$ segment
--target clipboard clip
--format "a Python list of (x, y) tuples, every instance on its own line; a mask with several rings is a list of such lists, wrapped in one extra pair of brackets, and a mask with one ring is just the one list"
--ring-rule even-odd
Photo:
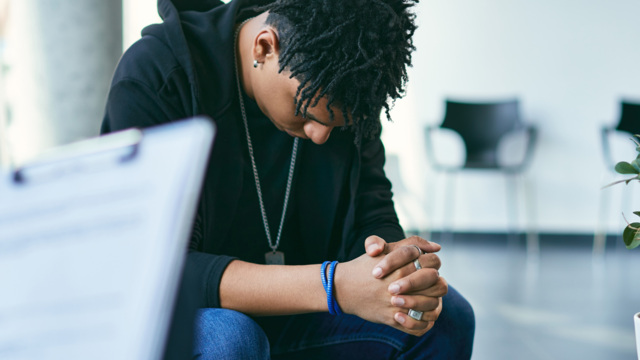
[(30, 160), (19, 166), (13, 171), (12, 178), (15, 184), (24, 184), (28, 182), (49, 180), (73, 173), (103, 169), (110, 165), (115, 165), (133, 160), (137, 156), (143, 137), (143, 131), (137, 128), (120, 131), (54, 148), (35, 158)]

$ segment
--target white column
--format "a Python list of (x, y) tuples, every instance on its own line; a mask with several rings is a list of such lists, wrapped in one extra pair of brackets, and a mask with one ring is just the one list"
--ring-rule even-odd
[(8, 132), (13, 161), (19, 162), (35, 155), (50, 147), (98, 135), (111, 78), (122, 52), (122, 0), (12, 0), (7, 37), (7, 61), (9, 68), (5, 87), (10, 109)]

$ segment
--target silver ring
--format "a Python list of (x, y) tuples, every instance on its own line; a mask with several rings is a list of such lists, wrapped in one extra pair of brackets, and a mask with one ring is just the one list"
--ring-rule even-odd
[(408, 314), (410, 317), (418, 321), (420, 321), (422, 320), (423, 312), (419, 311), (416, 311), (412, 309), (409, 309)]
[(414, 260), (413, 262), (415, 266), (416, 270), (418, 270), (422, 269), (422, 267), (418, 259)]
[(416, 245), (411, 245), (409, 246), (413, 246), (417, 248), (419, 252), (420, 255), (419, 256), (424, 254), (424, 253), (421, 249), (421, 248)]
[[(420, 263), (419, 262), (419, 257), (413, 261), (414, 265), (416, 268), (416, 270), (422, 269), (422, 267)], [(423, 255), (424, 254), (422, 250), (416, 245), (410, 245), (417, 248), (420, 254), (419, 256)]]

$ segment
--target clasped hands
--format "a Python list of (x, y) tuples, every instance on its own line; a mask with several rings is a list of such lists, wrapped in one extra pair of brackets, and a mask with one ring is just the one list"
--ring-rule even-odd
[[(340, 291), (335, 295), (338, 302), (345, 312), (357, 315), (369, 321), (385, 324), (412, 335), (421, 336), (432, 328), (442, 309), (442, 298), (448, 291), (448, 284), (438, 273), (441, 263), (439, 258), (435, 253), (441, 249), (440, 245), (415, 236), (393, 243), (386, 243), (381, 237), (371, 236), (365, 240), (366, 254), (350, 262), (339, 265), (336, 274), (336, 282), (342, 284), (342, 289), (352, 289), (348, 292)], [(410, 309), (423, 312), (422, 320), (418, 321), (406, 315)], [(348, 273), (352, 276), (345, 276), (339, 267), (349, 265)], [(418, 259), (422, 268), (417, 271), (413, 262)], [(420, 255), (418, 249), (414, 245), (418, 246), (425, 254)]]

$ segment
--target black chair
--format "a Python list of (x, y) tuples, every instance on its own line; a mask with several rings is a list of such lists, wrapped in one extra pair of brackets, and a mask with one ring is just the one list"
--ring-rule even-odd
[[(531, 161), (537, 136), (536, 128), (530, 125), (526, 125), (521, 122), (519, 111), (519, 101), (514, 99), (509, 101), (489, 103), (468, 103), (447, 100), (444, 121), (440, 127), (456, 131), (462, 138), (466, 147), (466, 159), (464, 164), (460, 167), (449, 166), (438, 163), (435, 158), (432, 142), (432, 131), (439, 127), (430, 126), (426, 127), (426, 137), (427, 155), (435, 171), (443, 172), (453, 175), (460, 171), (470, 169), (481, 169), (498, 171), (504, 173), (507, 178), (507, 195), (510, 218), (510, 232), (512, 236), (515, 229), (517, 202), (517, 177)], [(498, 145), (500, 140), (504, 135), (518, 131), (527, 131), (527, 140), (525, 156), (520, 163), (513, 165), (501, 165), (498, 161)], [(453, 183), (448, 181), (446, 186), (450, 189), (445, 194), (445, 204), (449, 211), (445, 211), (445, 219), (452, 211)], [(529, 231), (530, 235), (535, 236), (526, 238), (533, 241), (527, 241), (529, 250), (537, 250), (537, 235), (535, 231)]]
[(618, 131), (629, 133), (631, 135), (640, 134), (640, 103), (633, 103), (622, 101), (621, 104), (621, 110), (619, 122), (615, 127), (611, 126), (604, 126), (601, 133), (602, 137), (603, 153), (607, 167), (613, 171), (617, 162), (623, 160), (616, 160), (611, 157), (611, 152), (609, 140), (609, 135), (611, 132)]
[[(612, 159), (609, 138), (610, 134), (616, 131), (628, 133), (630, 137), (636, 134), (640, 134), (640, 103), (634, 103), (622, 100), (621, 105), (620, 117), (617, 126), (606, 126), (602, 128), (601, 133), (603, 155), (606, 167), (610, 172), (615, 172), (614, 168), (617, 162), (631, 160), (629, 159)], [(609, 191), (600, 191), (598, 225), (594, 235), (593, 252), (594, 256), (603, 256), (606, 243), (606, 222), (605, 220), (608, 215), (609, 195)], [(628, 198), (624, 188), (622, 192), (622, 203), (624, 208)], [(618, 244), (623, 244), (619, 240)]]

